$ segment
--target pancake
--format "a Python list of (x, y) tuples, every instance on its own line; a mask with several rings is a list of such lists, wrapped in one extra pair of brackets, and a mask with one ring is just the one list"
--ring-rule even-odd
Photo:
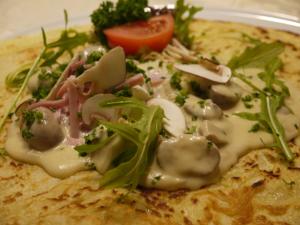
[[(201, 224), (236, 225), (240, 224), (275, 225), (298, 225), (300, 220), (300, 146), (299, 138), (289, 144), (296, 154), (296, 158), (293, 165), (287, 165), (286, 161), (275, 150), (263, 149), (252, 151), (244, 156), (215, 184), (192, 191), (185, 190), (167, 191), (140, 188), (131, 192), (121, 188), (111, 189), (98, 188), (100, 175), (94, 171), (83, 171), (64, 179), (53, 178), (40, 167), (15, 161), (8, 156), (0, 157), (0, 224), (6, 225), (11, 224), (91, 224), (95, 225), (140, 224), (158, 224), (181, 225)], [(300, 89), (300, 39), (298, 35), (292, 33), (270, 29), (265, 29), (242, 24), (213, 21), (197, 20), (190, 26), (195, 38), (193, 49), (209, 57), (214, 56), (222, 63), (226, 64), (232, 56), (241, 53), (250, 43), (243, 37), (243, 33), (266, 42), (279, 41), (285, 43), (285, 49), (281, 57), (284, 65), (280, 71), (280, 77), (295, 85)], [(1, 114), (12, 98), (14, 94), (5, 90), (4, 81), (5, 75), (26, 61), (34, 59), (42, 45), (40, 36), (19, 37), (13, 40), (5, 41), (0, 44)], [(4, 145), (6, 135), (4, 131), (1, 135), (1, 144)], [(50, 39), (58, 35), (58, 31), (49, 33)], [(89, 27), (81, 27), (82, 30), (89, 30)]]

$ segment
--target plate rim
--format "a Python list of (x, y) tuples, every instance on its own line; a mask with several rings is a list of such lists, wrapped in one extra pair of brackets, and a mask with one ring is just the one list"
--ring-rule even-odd
[[(195, 16), (195, 18), (202, 19), (212, 20), (216, 21), (233, 22), (241, 23), (245, 24), (252, 25), (264, 28), (271, 28), (285, 31), (294, 33), (300, 35), (300, 18), (286, 14), (271, 12), (260, 10), (254, 10), (232, 9), (222, 7), (204, 7), (202, 11), (198, 12)], [(40, 27), (42, 27), (46, 30), (62, 28), (64, 27), (64, 23), (62, 19), (58, 20), (50, 23), (42, 24), (38, 27), (33, 27), (28, 29), (24, 29), (10, 34), (5, 34), (0, 37), (0, 41), (8, 40), (16, 38), (20, 36), (36, 34), (40, 31)], [(90, 23), (89, 16), (88, 14), (83, 14), (73, 17), (69, 17), (69, 27), (81, 25)], [(160, 8), (166, 5), (154, 5), (153, 8)], [(174, 8), (174, 4), (168, 4), (167, 7), (173, 9)]]

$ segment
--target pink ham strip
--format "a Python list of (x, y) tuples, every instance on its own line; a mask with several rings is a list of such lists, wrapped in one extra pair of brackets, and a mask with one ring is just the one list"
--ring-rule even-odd
[(60, 84), (60, 87), (57, 92), (56, 94), (56, 98), (59, 98), (63, 96), (67, 91), (67, 89), (68, 83), (64, 81), (64, 83), (63, 81), (61, 86)]
[(69, 114), (70, 132), (70, 136), (73, 138), (79, 138), (79, 122), (78, 113), (77, 115), (79, 108), (79, 94), (76, 86), (74, 82), (75, 78), (74, 77), (70, 77), (66, 82), (68, 83), (67, 92), (68, 90), (69, 104)]
[[(136, 75), (131, 77), (127, 79), (122, 83), (115, 88), (117, 90), (119, 90), (126, 86), (127, 86), (131, 87), (136, 85), (140, 85), (144, 83), (144, 78), (142, 74), (138, 74)], [(150, 73), (151, 84), (152, 86), (156, 86), (160, 84), (164, 81), (164, 78), (157, 73)]]
[(39, 107), (55, 108), (56, 109), (61, 108), (67, 105), (68, 103), (68, 98), (67, 96), (62, 99), (56, 100), (42, 100), (38, 102), (32, 104), (27, 108), (30, 110), (34, 109), (38, 107)]
[(57, 93), (61, 87), (61, 83), (65, 81), (71, 74), (75, 72), (75, 71), (78, 67), (79, 66), (84, 64), (85, 63), (81, 60), (79, 60), (79, 56), (77, 55), (78, 56), (74, 56), (66, 68), (63, 72), (55, 85), (47, 97), (48, 100), (57, 98), (56, 97)]
[(154, 74), (150, 76), (151, 80), (151, 85), (153, 86), (157, 86), (162, 83), (165, 79), (161, 76), (157, 74)]
[(130, 86), (128, 87), (134, 86), (140, 84), (142, 84), (144, 81), (143, 75), (142, 74), (138, 74), (136, 75), (131, 77), (127, 79), (122, 83), (115, 88), (117, 90), (119, 90), (126, 86)]

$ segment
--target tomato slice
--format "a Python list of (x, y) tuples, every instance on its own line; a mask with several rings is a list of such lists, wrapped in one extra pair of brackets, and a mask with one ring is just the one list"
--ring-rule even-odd
[(169, 14), (164, 14), (166, 15), (155, 16), (146, 21), (139, 21), (109, 28), (104, 30), (104, 34), (106, 35), (110, 47), (119, 46), (123, 47), (126, 54), (133, 54), (137, 53), (140, 49), (145, 48), (150, 48), (151, 50), (160, 51), (165, 48), (170, 41), (173, 35), (174, 29), (174, 21), (173, 16)]

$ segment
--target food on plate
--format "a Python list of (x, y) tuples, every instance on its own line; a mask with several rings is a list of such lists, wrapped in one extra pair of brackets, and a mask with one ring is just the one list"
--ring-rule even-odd
[(91, 35), (88, 27), (68, 28), (68, 16), (65, 10), (65, 30), (46, 33), (42, 28), (42, 44), (39, 37), (22, 37), (1, 43), (0, 50), (2, 118), (0, 122), (1, 134), (0, 177), (0, 224), (198, 224), (296, 224), (299, 220), (300, 174), (299, 139), (300, 105), (297, 100), (300, 92), (299, 80), (300, 68), (297, 62), (300, 53), (299, 36), (291, 33), (241, 24), (192, 19), (200, 8), (187, 5), (182, 0), (178, 0), (175, 9), (149, 7), (146, 1), (120, 1), (116, 3), (105, 2), (91, 15), (95, 33)]

